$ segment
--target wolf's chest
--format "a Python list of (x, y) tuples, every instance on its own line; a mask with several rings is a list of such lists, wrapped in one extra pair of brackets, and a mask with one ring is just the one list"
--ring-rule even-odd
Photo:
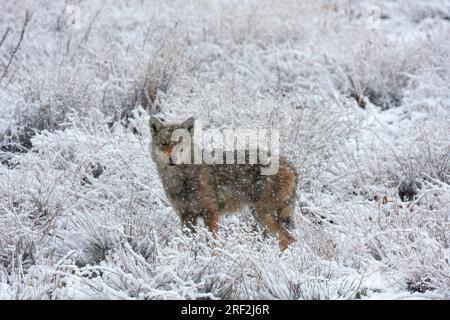
[(194, 199), (197, 192), (196, 187), (193, 182), (186, 179), (179, 179), (175, 181), (171, 181), (164, 185), (164, 187), (166, 194), (171, 200), (179, 202), (189, 202)]

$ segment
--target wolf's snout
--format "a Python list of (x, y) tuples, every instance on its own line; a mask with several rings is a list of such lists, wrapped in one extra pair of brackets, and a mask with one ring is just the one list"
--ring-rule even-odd
[(175, 166), (176, 164), (176, 159), (173, 158), (173, 156), (170, 156), (169, 159), (169, 166)]

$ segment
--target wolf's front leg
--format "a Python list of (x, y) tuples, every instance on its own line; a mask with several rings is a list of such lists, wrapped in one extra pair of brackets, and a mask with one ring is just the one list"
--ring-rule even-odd
[(196, 225), (198, 216), (197, 215), (189, 214), (184, 214), (182, 215), (181, 216), (181, 221), (183, 232), (186, 234), (190, 234), (188, 233), (195, 234), (196, 232)]
[(211, 233), (213, 237), (213, 239), (208, 240), (209, 244), (209, 245), (212, 250), (212, 255), (216, 257), (216, 241), (218, 238), (218, 227), (219, 229), (218, 216), (217, 211), (212, 210), (214, 211), (209, 211), (205, 214), (203, 215), (203, 219), (208, 229)]
[(216, 239), (218, 238), (218, 230), (219, 226), (218, 221), (218, 216), (217, 211), (210, 211), (203, 215), (203, 219), (208, 229), (212, 234), (215, 240)]

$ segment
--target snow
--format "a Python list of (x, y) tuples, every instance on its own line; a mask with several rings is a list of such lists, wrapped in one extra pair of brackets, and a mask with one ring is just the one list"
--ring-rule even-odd
[[(405, 0), (369, 2), (364, 0), (347, 2), (311, 1), (163, 1), (159, 0), (79, 1), (79, 17), (72, 26), (64, 2), (3, 0), (0, 16), (0, 45), (0, 77), (4, 71), (19, 38), (27, 9), (33, 17), (5, 76), (0, 81), (0, 299), (450, 299), (450, 85), (450, 1), (436, 0), (411, 4)], [(221, 219), (220, 236), (213, 250), (207, 243), (212, 237), (202, 226), (194, 237), (183, 234), (177, 215), (168, 204), (156, 168), (150, 157), (149, 113), (180, 122), (193, 115), (206, 129), (276, 127), (281, 131), (281, 153), (293, 163), (299, 175), (294, 234), (298, 240), (281, 255), (274, 237), (267, 235), (246, 210)], [(415, 200), (401, 202), (397, 189), (402, 180), (420, 184)], [(29, 152), (18, 152), (12, 147), (29, 144), (32, 148)]]

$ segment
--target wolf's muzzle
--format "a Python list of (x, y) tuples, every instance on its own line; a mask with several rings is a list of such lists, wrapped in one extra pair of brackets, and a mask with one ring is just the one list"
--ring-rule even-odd
[(176, 164), (173, 159), (171, 155), (169, 158), (169, 161), (168, 165), (171, 166), (175, 166)]

